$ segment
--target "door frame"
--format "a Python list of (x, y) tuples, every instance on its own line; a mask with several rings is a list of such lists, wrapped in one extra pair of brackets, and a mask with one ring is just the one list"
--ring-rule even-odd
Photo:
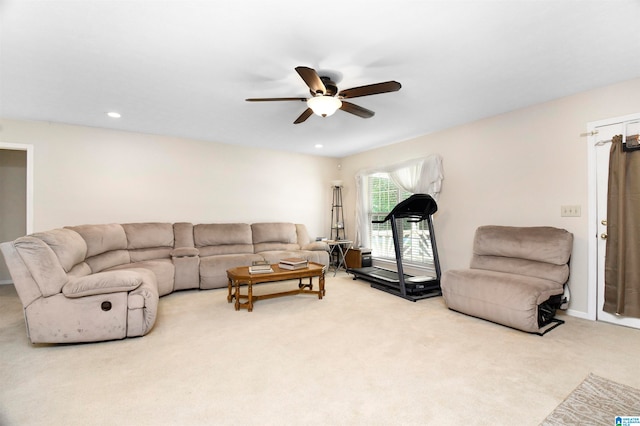
[(598, 292), (598, 272), (597, 268), (598, 262), (598, 249), (597, 198), (596, 155), (596, 144), (598, 140), (597, 128), (640, 119), (640, 113), (635, 113), (624, 116), (614, 117), (587, 123), (588, 175), (588, 269), (587, 319), (593, 320), (597, 320), (598, 304), (597, 296)]
[(33, 233), (33, 222), (34, 214), (33, 210), (34, 178), (34, 146), (30, 144), (24, 144), (6, 143), (0, 141), (0, 150), (11, 150), (26, 151), (27, 160), (26, 163), (26, 228), (26, 234), (30, 234)]

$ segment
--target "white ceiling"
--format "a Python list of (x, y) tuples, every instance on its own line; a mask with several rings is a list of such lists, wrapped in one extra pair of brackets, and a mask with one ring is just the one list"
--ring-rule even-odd
[[(341, 157), (497, 114), (609, 84), (640, 77), (640, 1), (497, 0), (471, 1), (386, 0), (362, 1), (351, 0), (310, 2), (288, 0), (146, 1), (66, 1), (0, 0), (0, 117), (49, 121), (189, 138), (335, 157)], [(300, 125), (291, 124), (307, 106), (301, 102), (245, 103), (248, 97), (308, 97), (309, 90), (293, 68), (300, 65), (311, 67), (334, 78), (340, 89), (391, 80), (402, 83), (401, 91), (350, 100), (377, 113), (366, 120), (341, 111), (328, 118), (313, 116)], [(121, 112), (122, 118), (113, 120), (104, 114), (109, 111)]]

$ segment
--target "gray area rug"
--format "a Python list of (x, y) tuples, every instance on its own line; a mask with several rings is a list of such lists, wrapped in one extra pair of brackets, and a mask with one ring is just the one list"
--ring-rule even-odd
[(559, 425), (603, 425), (612, 426), (616, 425), (616, 416), (640, 416), (640, 390), (591, 374), (586, 378), (541, 424), (542, 426)]

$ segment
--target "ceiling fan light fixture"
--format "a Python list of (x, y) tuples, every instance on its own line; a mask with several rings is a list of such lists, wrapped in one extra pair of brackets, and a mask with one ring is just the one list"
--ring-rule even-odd
[(314, 97), (307, 100), (307, 104), (310, 109), (317, 115), (324, 117), (331, 116), (338, 109), (342, 106), (342, 102), (337, 98), (332, 96), (324, 95), (320, 95)]
[[(311, 115), (315, 114), (324, 117), (332, 115), (338, 109), (350, 114), (366, 119), (374, 116), (375, 112), (362, 107), (350, 102), (352, 98), (399, 91), (402, 85), (396, 81), (388, 81), (340, 90), (329, 77), (320, 77), (314, 69), (303, 66), (295, 67), (296, 71), (308, 87), (311, 97), (250, 98), (245, 100), (250, 102), (271, 101), (303, 101), (307, 103), (307, 107), (292, 124), (299, 124), (305, 122)], [(350, 99), (344, 101), (341, 99)]]

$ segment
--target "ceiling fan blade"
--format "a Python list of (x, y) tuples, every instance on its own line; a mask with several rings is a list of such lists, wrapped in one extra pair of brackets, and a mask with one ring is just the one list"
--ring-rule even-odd
[(313, 93), (318, 94), (326, 94), (326, 88), (324, 84), (314, 69), (302, 66), (295, 67), (295, 69)]
[(400, 82), (392, 81), (385, 82), (368, 85), (346, 89), (340, 92), (338, 96), (341, 98), (352, 98), (371, 95), (383, 93), (392, 92), (400, 90), (401, 86)]
[(287, 97), (283, 98), (250, 98), (246, 99), (246, 101), (253, 102), (276, 101), (301, 101), (306, 102), (308, 98), (292, 97)]
[(369, 118), (374, 116), (375, 112), (367, 109), (346, 101), (342, 101), (342, 105), (340, 109), (346, 112), (353, 114), (362, 118)]
[(307, 108), (294, 122), (294, 124), (299, 124), (303, 122), (313, 114), (313, 111), (310, 109), (312, 108)]

